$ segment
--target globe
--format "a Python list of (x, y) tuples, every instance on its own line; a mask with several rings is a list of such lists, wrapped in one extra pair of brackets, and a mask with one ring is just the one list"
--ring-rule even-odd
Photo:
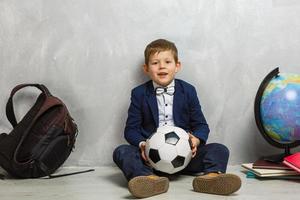
[(300, 143), (300, 74), (284, 73), (279, 73), (279, 68), (276, 68), (267, 75), (261, 84), (256, 95), (255, 104), (255, 119), (260, 132), (269, 143), (274, 146), (285, 149), (285, 153), (278, 157), (279, 161), (283, 157), (290, 154), (290, 148), (297, 147)]

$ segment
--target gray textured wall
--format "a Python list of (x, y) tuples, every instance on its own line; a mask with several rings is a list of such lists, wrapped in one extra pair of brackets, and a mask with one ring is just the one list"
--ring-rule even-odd
[[(166, 38), (176, 42), (183, 67), (178, 77), (186, 80), (196, 86), (203, 110), (210, 125), (211, 131), (209, 142), (220, 142), (226, 144), (231, 151), (230, 164), (236, 164), (254, 160), (259, 156), (280, 152), (275, 148), (270, 146), (261, 136), (256, 128), (253, 111), (254, 100), (257, 88), (266, 74), (278, 65), (282, 72), (300, 72), (300, 55), (300, 1), (294, 0), (188, 0), (184, 1), (176, 0), (113, 0), (109, 1), (101, 0), (32, 0), (28, 1), (14, 0), (0, 0), (0, 114), (0, 130), (8, 132), (11, 128), (5, 116), (5, 105), (9, 94), (14, 85), (27, 82), (45, 83), (53, 93), (65, 101), (80, 129), (75, 151), (67, 162), (67, 165), (112, 165), (111, 155), (114, 147), (124, 142), (123, 131), (128, 109), (131, 88), (148, 79), (142, 74), (143, 51), (146, 44), (157, 38)], [(18, 119), (21, 118), (35, 96), (35, 90), (30, 90), (29, 93), (19, 93), (15, 99)]]

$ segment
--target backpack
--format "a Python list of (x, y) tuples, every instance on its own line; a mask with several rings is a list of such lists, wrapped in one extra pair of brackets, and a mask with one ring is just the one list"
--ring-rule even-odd
[[(3, 133), (0, 136), (0, 166), (11, 175), (18, 178), (36, 178), (45, 176), (49, 176), (59, 168), (69, 156), (74, 147), (77, 134), (77, 126), (74, 122), (66, 106), (59, 98), (52, 96), (48, 89), (44, 85), (38, 84), (22, 84), (16, 86), (11, 93), (6, 106), (6, 114), (9, 121), (12, 125), (13, 129), (9, 134)], [(23, 88), (28, 86), (37, 88), (41, 91), (35, 103), (25, 115), (20, 122), (17, 122), (14, 112), (13, 103), (13, 97), (16, 92)]]

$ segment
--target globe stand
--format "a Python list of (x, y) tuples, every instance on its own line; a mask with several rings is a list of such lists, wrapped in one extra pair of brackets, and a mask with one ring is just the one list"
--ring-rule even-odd
[(263, 157), (263, 160), (275, 163), (281, 163), (283, 161), (284, 157), (291, 155), (290, 151), (290, 147), (288, 146), (285, 147), (285, 152), (281, 154), (277, 154)]
[(284, 153), (280, 154), (272, 155), (263, 157), (264, 160), (276, 163), (281, 163), (286, 156), (291, 155), (290, 150), (290, 148), (293, 148), (300, 145), (300, 140), (292, 141), (288, 143), (283, 143), (276, 140), (270, 137), (264, 127), (262, 123), (262, 119), (261, 114), (260, 105), (262, 98), (264, 92), (269, 83), (274, 77), (278, 77), (279, 75), (279, 68), (277, 67), (268, 74), (264, 79), (260, 85), (255, 98), (254, 108), (255, 118), (256, 123), (259, 130), (261, 134), (266, 140), (267, 142), (276, 147), (281, 148), (285, 150)]

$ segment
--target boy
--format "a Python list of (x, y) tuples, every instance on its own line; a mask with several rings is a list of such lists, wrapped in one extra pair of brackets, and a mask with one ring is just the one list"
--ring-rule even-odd
[(129, 182), (128, 187), (133, 196), (143, 198), (167, 192), (169, 184), (168, 178), (155, 175), (155, 171), (148, 165), (145, 153), (145, 141), (158, 127), (166, 125), (180, 127), (188, 132), (190, 139), (192, 150), (192, 160), (182, 172), (191, 174), (203, 172), (204, 174), (193, 179), (193, 187), (194, 191), (199, 192), (223, 195), (228, 195), (238, 190), (241, 185), (241, 181), (238, 176), (231, 174), (225, 174), (229, 155), (229, 151), (224, 145), (215, 143), (211, 144), (206, 144), (209, 132), (209, 128), (201, 109), (195, 88), (191, 85), (179, 79), (175, 79), (175, 74), (181, 69), (181, 64), (178, 59), (177, 49), (174, 43), (163, 39), (159, 39), (150, 43), (146, 48), (144, 53), (145, 57), (144, 72), (148, 75), (151, 80), (133, 89), (131, 95), (131, 103), (128, 112), (128, 116), (124, 133), (126, 139), (131, 145), (122, 145), (116, 148), (113, 154), (114, 161), (122, 171)]

